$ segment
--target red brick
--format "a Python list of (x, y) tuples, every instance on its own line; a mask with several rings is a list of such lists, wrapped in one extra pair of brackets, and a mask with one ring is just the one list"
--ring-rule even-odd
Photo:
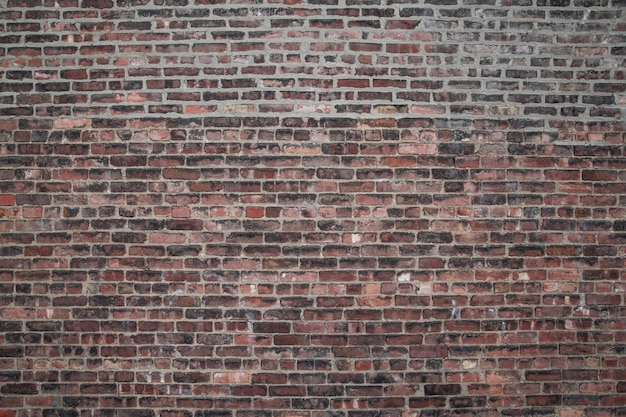
[(368, 88), (370, 85), (370, 80), (368, 79), (339, 79), (337, 82), (337, 87), (342, 88)]
[(262, 207), (247, 207), (246, 210), (246, 217), (253, 218), (260, 218), (264, 217), (265, 213), (265, 209)]
[(15, 196), (13, 195), (0, 195), (0, 205), (3, 206), (11, 206), (15, 205)]
[(372, 52), (381, 51), (382, 49), (382, 45), (380, 44), (364, 42), (350, 42), (349, 45), (349, 49), (353, 51), (368, 52)]

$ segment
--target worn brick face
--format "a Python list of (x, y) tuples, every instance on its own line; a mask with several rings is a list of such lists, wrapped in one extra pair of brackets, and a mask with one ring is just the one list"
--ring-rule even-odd
[(0, 417), (260, 417), (353, 417), (502, 416), (618, 417), (626, 410), (626, 67), (626, 3), (621, 0), (370, 0), (117, 0), (6, 0), (0, 11)]

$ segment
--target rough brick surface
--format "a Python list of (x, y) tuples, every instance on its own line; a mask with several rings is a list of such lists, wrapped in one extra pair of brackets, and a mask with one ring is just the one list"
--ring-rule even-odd
[(620, 0), (50, 0), (2, 0), (0, 10), (0, 417), (359, 417), (502, 416), (611, 417), (626, 416), (626, 123), (626, 2)]

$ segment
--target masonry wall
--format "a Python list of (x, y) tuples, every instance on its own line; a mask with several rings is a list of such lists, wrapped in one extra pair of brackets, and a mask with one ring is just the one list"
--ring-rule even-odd
[(626, 169), (624, 107), (626, 103), (626, 3), (622, 0), (258, 0), (2, 0), (0, 14), (0, 417), (353, 417), (490, 416), (616, 417), (626, 415)]

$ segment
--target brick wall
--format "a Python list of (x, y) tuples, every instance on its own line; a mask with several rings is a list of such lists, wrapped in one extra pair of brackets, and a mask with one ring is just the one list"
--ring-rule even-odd
[(626, 125), (622, 119), (626, 102), (626, 1), (620, 0), (319, 0), (2, 0), (0, 11), (0, 417), (323, 417), (514, 416), (613, 417), (626, 415)]

